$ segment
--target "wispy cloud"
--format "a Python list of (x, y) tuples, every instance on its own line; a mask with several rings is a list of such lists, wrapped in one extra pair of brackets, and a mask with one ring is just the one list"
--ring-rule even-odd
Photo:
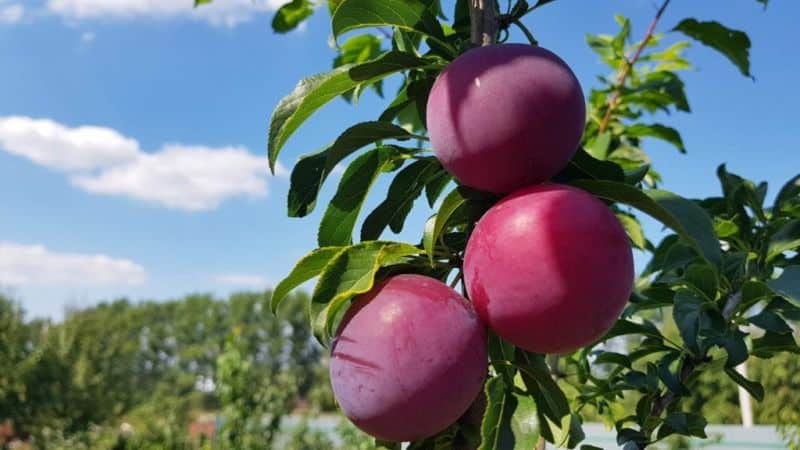
[[(266, 161), (264, 157), (254, 155), (242, 147), (229, 147), (215, 148), (197, 145), (168, 144), (155, 152), (144, 152), (137, 141), (110, 128), (94, 126), (69, 127), (51, 120), (13, 116), (0, 118), (0, 150), (26, 158), (40, 165), (66, 173), (74, 186), (94, 194), (123, 196), (175, 209), (190, 211), (212, 210), (228, 199), (239, 196), (260, 198), (266, 196), (268, 191)], [(278, 166), (276, 173), (284, 177), (289, 174), (283, 166)]]
[(185, 18), (205, 21), (215, 26), (233, 27), (252, 20), (258, 15), (274, 11), (289, 0), (216, 0), (212, 3), (197, 8), (193, 8), (193, 0), (48, 0), (46, 7), (49, 12), (70, 21), (137, 19), (141, 18), (160, 19)]
[(131, 285), (143, 284), (146, 279), (146, 271), (142, 266), (130, 260), (115, 258), (101, 254), (56, 253), (41, 245), (29, 245), (0, 241), (0, 284), (13, 286), (36, 285), (63, 285), (94, 286), (120, 284)]
[(23, 5), (19, 3), (9, 3), (0, 1), (0, 24), (15, 24), (21, 22), (25, 14), (25, 9)]
[(243, 287), (254, 288), (264, 288), (270, 284), (268, 280), (263, 276), (251, 274), (234, 274), (219, 274), (214, 277), (214, 282), (217, 284), (222, 285)]
[(81, 38), (80, 39), (82, 44), (91, 44), (96, 38), (96, 34), (93, 32), (85, 32), (81, 34)]

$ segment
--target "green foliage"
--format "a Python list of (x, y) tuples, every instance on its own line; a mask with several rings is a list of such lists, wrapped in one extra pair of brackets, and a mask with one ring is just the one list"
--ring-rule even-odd
[(750, 76), (749, 52), (751, 44), (748, 36), (744, 32), (730, 29), (715, 21), (699, 21), (690, 17), (680, 22), (674, 29), (718, 51), (727, 57), (741, 72), (744, 76)]

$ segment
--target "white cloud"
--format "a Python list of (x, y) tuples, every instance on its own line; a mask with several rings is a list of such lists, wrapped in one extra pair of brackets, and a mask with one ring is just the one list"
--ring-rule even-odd
[(135, 285), (144, 283), (147, 273), (143, 267), (129, 260), (114, 258), (100, 254), (92, 255), (54, 252), (41, 245), (27, 245), (0, 241), (0, 284), (16, 286), (21, 285), (70, 285), (93, 286), (118, 284)]
[(263, 288), (269, 285), (269, 281), (264, 277), (258, 275), (246, 274), (219, 274), (214, 277), (215, 284), (255, 288)]
[(251, 20), (257, 15), (275, 10), (289, 0), (216, 0), (212, 3), (193, 8), (194, 0), (48, 0), (47, 9), (52, 13), (71, 21), (114, 19), (153, 18), (173, 18), (184, 17), (206, 21), (216, 26), (225, 26), (232, 27)]
[(25, 10), (23, 5), (15, 3), (5, 5), (0, 3), (0, 24), (15, 24), (20, 22), (24, 16)]
[(7, 152), (21, 156), (46, 167), (61, 170), (86, 170), (106, 167), (134, 160), (140, 151), (138, 142), (122, 135), (116, 131), (108, 128), (89, 126), (70, 128), (48, 119), (35, 119), (19, 116), (0, 117), (0, 147)]
[(196, 146), (167, 145), (160, 152), (151, 154), (143, 153), (133, 162), (110, 168), (96, 175), (79, 175), (72, 178), (73, 184), (92, 193), (128, 196), (173, 208), (194, 211), (215, 209), (225, 199), (239, 195), (262, 197), (267, 195), (267, 170), (265, 158), (253, 156), (246, 149), (230, 147), (218, 149)]
[(87, 44), (93, 43), (97, 35), (93, 32), (85, 32), (81, 35), (80, 39), (82, 43)]
[[(50, 120), (13, 116), (0, 118), (0, 150), (24, 157), (40, 165), (67, 173), (73, 185), (88, 192), (98, 194), (124, 196), (176, 209), (191, 211), (212, 210), (229, 198), (238, 196), (265, 197), (268, 191), (267, 181), (268, 173), (266, 157), (252, 155), (243, 147), (228, 147), (216, 148), (175, 144), (166, 145), (156, 152), (146, 152), (141, 150), (137, 141), (109, 128), (90, 126), (71, 128)], [(287, 169), (278, 163), (275, 174), (284, 178), (288, 176)]]

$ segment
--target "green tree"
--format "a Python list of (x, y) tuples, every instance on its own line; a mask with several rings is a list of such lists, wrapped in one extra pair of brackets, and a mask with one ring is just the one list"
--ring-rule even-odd
[[(765, 396), (762, 384), (739, 375), (733, 368), (753, 356), (766, 359), (799, 351), (789, 324), (798, 312), (800, 230), (797, 225), (800, 190), (796, 178), (784, 185), (773, 204), (765, 206), (766, 184), (755, 184), (719, 168), (723, 196), (694, 201), (656, 188), (663, 182), (644, 151), (645, 138), (661, 139), (686, 152), (679, 130), (651, 120), (654, 112), (691, 111), (680, 72), (690, 66), (682, 52), (688, 42), (664, 46), (656, 30), (670, 2), (665, 0), (641, 40), (631, 41), (632, 23), (620, 16), (617, 35), (588, 36), (588, 43), (612, 70), (589, 95), (588, 118), (582, 144), (567, 168), (553, 179), (581, 188), (610, 203), (627, 231), (631, 245), (651, 254), (651, 262), (639, 277), (623, 317), (601, 340), (569, 355), (536, 355), (517, 350), (496, 338), (489, 341), (488, 403), (478, 437), (463, 420), (427, 441), (412, 443), (411, 448), (450, 448), (455, 440), (466, 438), (482, 449), (515, 448), (514, 443), (536, 441), (574, 448), (581, 443), (583, 414), (592, 411), (616, 427), (619, 444), (628, 449), (643, 449), (672, 435), (705, 437), (706, 417), (687, 406), (702, 373), (722, 374), (760, 400)], [(320, 107), (340, 95), (351, 100), (389, 76), (402, 75), (400, 90), (377, 121), (354, 124), (325, 148), (301, 158), (293, 168), (288, 204), (289, 217), (306, 217), (314, 208), (322, 183), (337, 164), (350, 155), (358, 155), (346, 169), (333, 198), (324, 210), (318, 234), (319, 248), (300, 260), (292, 272), (276, 287), (273, 310), (294, 287), (318, 277), (310, 305), (312, 331), (321, 343), (328, 344), (352, 298), (370, 290), (377, 279), (403, 272), (423, 273), (442, 280), (461, 279), (465, 244), (480, 215), (498, 199), (460, 186), (446, 190), (452, 179), (429, 153), (424, 110), (433, 81), (455, 58), (473, 46), (505, 41), (510, 26), (519, 27), (533, 46), (537, 41), (522, 19), (550, 1), (508, 3), (496, 2), (456, 1), (449, 21), (439, 0), (343, 0), (331, 6), (333, 39), (344, 39), (332, 71), (308, 77), (277, 105), (268, 128), (268, 156), (271, 169), (290, 136)], [(688, 17), (676, 24), (672, 30), (723, 53), (745, 76), (750, 76), (749, 58), (750, 38), (717, 22)], [(431, 207), (447, 192), (416, 245), (378, 240), (388, 227), (395, 233), (402, 231), (406, 217), (423, 191)], [(364, 219), (358, 243), (352, 236), (373, 181), (384, 174), (395, 174), (386, 199)], [(307, 2), (292, 2), (280, 9), (272, 26), (281, 33), (308, 17)], [(671, 233), (658, 244), (648, 241), (637, 218), (642, 212), (662, 223)], [(667, 337), (652, 320), (654, 315), (674, 321), (679, 336)], [(378, 26), (392, 39), (376, 40), (369, 34), (349, 34)], [(613, 351), (615, 338), (625, 339), (632, 350), (622, 353)], [(514, 422), (536, 416), (538, 425), (521, 429)]]

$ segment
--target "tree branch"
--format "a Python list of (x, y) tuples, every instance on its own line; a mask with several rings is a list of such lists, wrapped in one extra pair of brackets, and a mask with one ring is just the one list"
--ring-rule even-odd
[(473, 44), (483, 46), (493, 45), (496, 42), (498, 30), (498, 16), (494, 6), (494, 0), (469, 0), (471, 25), (471, 40)]
[(634, 53), (630, 58), (625, 60), (625, 64), (618, 77), (614, 92), (609, 101), (607, 109), (599, 128), (599, 133), (605, 132), (609, 124), (612, 113), (619, 103), (620, 91), (624, 86), (627, 79), (635, 64), (641, 56), (642, 52), (649, 42), (653, 35), (657, 24), (671, 0), (665, 0), (657, 12), (650, 24), (643, 39)]

